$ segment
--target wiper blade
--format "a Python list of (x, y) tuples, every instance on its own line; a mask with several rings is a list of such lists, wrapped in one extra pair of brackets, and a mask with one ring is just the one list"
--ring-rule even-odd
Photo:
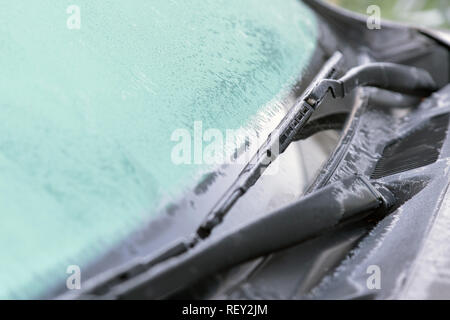
[(323, 91), (319, 86), (322, 81), (326, 79), (332, 79), (336, 76), (338, 68), (343, 58), (341, 52), (336, 52), (326, 63), (310, 86), (306, 90), (307, 94), (303, 95), (288, 112), (274, 131), (270, 133), (267, 139), (248, 163), (222, 198), (208, 215), (204, 221), (197, 230), (196, 235), (191, 241), (191, 246), (200, 240), (207, 238), (215, 227), (220, 224), (225, 216), (240, 197), (242, 197), (249, 188), (253, 186), (262, 175), (269, 165), (277, 158), (279, 154), (283, 153), (294, 139), (295, 135), (304, 127), (313, 113), (320, 104), (325, 96), (328, 90)]

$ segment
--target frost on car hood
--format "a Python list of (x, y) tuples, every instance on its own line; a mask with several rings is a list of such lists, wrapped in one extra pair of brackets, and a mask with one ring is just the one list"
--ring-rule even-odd
[(176, 166), (169, 160), (173, 144), (170, 140), (171, 133), (178, 128), (192, 129), (194, 121), (203, 121), (203, 128), (237, 128), (249, 122), (258, 123), (257, 112), (265, 112), (260, 108), (285, 92), (307, 64), (315, 46), (316, 22), (311, 12), (296, 0), (275, 1), (269, 0), (208, 0), (100, 1), (80, 0), (76, 2), (80, 10), (80, 29), (69, 29), (66, 24), (68, 3), (52, 0), (28, 2), (14, 1), (2, 3), (0, 13), (0, 107), (2, 122), (0, 129), (0, 276), (0, 298), (34, 297), (42, 293), (49, 284), (65, 279), (67, 265), (82, 265), (118, 241), (153, 214), (162, 196), (178, 194), (201, 167), (197, 166)]

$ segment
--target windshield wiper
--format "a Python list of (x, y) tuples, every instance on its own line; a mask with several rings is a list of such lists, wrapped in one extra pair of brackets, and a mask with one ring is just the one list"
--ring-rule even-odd
[[(343, 58), (341, 53), (336, 52), (327, 62), (299, 100), (295, 104), (245, 167), (238, 177), (190, 239), (178, 241), (156, 256), (105, 273), (85, 284), (81, 297), (121, 296), (127, 292), (135, 292), (133, 288), (138, 287), (143, 290), (148, 290), (147, 297), (163, 297), (182, 285), (186, 285), (186, 279), (182, 281), (175, 277), (176, 273), (170, 273), (170, 266), (158, 269), (158, 265), (171, 258), (185, 254), (178, 262), (172, 265), (176, 269), (185, 261), (196, 261), (201, 258), (202, 271), (193, 267), (194, 273), (203, 276), (209, 272), (208, 263), (217, 266), (211, 258), (219, 253), (214, 253), (213, 248), (232, 246), (236, 251), (240, 246), (245, 254), (237, 256), (219, 266), (226, 267), (250, 259), (255, 256), (273, 251), (301, 241), (343, 221), (357, 213), (366, 212), (382, 207), (390, 207), (393, 197), (392, 193), (385, 187), (377, 188), (368, 181), (360, 177), (341, 182), (338, 189), (342, 192), (346, 188), (354, 188), (347, 196), (351, 199), (354, 190), (356, 198), (358, 192), (365, 197), (358, 199), (353, 199), (343, 212), (335, 206), (337, 185), (333, 185), (317, 191), (294, 204), (295, 208), (277, 212), (249, 225), (242, 230), (232, 234), (209, 246), (195, 259), (196, 246), (209, 236), (214, 228), (219, 225), (236, 202), (249, 188), (253, 186), (270, 164), (287, 149), (291, 142), (300, 139), (302, 130), (313, 113), (318, 108), (329, 91), (335, 98), (342, 97), (358, 86), (371, 86), (408, 94), (425, 96), (436, 90), (436, 85), (429, 73), (422, 69), (390, 63), (372, 63), (353, 68), (340, 79), (336, 79), (337, 72)], [(274, 223), (278, 225), (280, 234), (286, 235), (282, 228), (290, 228), (291, 224), (304, 229), (304, 235), (298, 230), (290, 235), (276, 239), (272, 235)], [(142, 289), (141, 283), (149, 284), (149, 280), (152, 285), (147, 289)], [(152, 275), (147, 274), (152, 267), (158, 270)], [(240, 243), (233, 242), (237, 233)], [(263, 236), (267, 236), (271, 241), (263, 241)], [(258, 251), (252, 244), (258, 243)], [(308, 217), (308, 208), (313, 209)], [(179, 280), (174, 283), (170, 277)]]
[(343, 98), (356, 87), (363, 86), (371, 86), (406, 94), (426, 96), (437, 89), (436, 85), (429, 73), (423, 69), (390, 63), (371, 63), (356, 67), (350, 70), (339, 80), (333, 79), (336, 74), (336, 69), (342, 59), (342, 54), (338, 52), (331, 57), (318, 76), (319, 80), (313, 83), (313, 87), (306, 90), (307, 94), (292, 108), (274, 132), (270, 134), (267, 140), (250, 161), (224, 196), (208, 215), (205, 220), (197, 230), (196, 236), (191, 241), (190, 246), (194, 246), (197, 241), (207, 238), (215, 227), (220, 224), (233, 205), (261, 176), (266, 169), (279, 155), (285, 151), (292, 141), (295, 141), (314, 111), (318, 108), (328, 92), (331, 92), (334, 98)]
[(121, 299), (163, 299), (180, 290), (188, 287), (206, 277), (240, 264), (298, 244), (328, 231), (345, 223), (359, 221), (374, 213), (385, 214), (395, 203), (396, 198), (392, 192), (382, 184), (371, 182), (361, 176), (355, 176), (336, 182), (308, 195), (286, 207), (271, 213), (259, 219), (204, 246), (200, 245), (175, 261), (159, 266), (147, 273), (142, 274), (131, 281), (115, 288), (108, 293), (108, 298)]

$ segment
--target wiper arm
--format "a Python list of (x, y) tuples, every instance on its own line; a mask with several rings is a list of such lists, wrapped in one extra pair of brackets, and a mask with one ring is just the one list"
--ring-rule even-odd
[(320, 81), (309, 95), (308, 100), (310, 104), (314, 105), (316, 100), (320, 102), (324, 95), (330, 90), (334, 98), (342, 98), (356, 88), (362, 86), (368, 86), (380, 88), (396, 92), (418, 96), (427, 96), (438, 89), (431, 76), (426, 70), (408, 66), (391, 63), (378, 62), (376, 63), (370, 63), (355, 67), (348, 71), (343, 77), (338, 80), (330, 79), (324, 79)]

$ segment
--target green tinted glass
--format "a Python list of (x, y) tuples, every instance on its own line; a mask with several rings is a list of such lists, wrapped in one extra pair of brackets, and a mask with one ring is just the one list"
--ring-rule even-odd
[[(171, 160), (171, 133), (178, 128), (192, 129), (194, 121), (203, 121), (203, 126), (221, 129), (242, 127), (266, 104), (289, 89), (308, 62), (315, 46), (316, 22), (310, 11), (296, 0), (194, 0), (72, 1), (43, 0), (39, 1), (3, 1), (0, 8), (0, 115), (2, 119), (0, 129), (0, 298), (26, 298), (40, 296), (49, 286), (65, 280), (67, 265), (74, 264), (83, 266), (155, 214), (162, 197), (175, 196), (188, 186), (201, 166), (175, 165)], [(73, 11), (65, 12), (74, 1), (79, 9), (80, 29), (73, 28)]]

